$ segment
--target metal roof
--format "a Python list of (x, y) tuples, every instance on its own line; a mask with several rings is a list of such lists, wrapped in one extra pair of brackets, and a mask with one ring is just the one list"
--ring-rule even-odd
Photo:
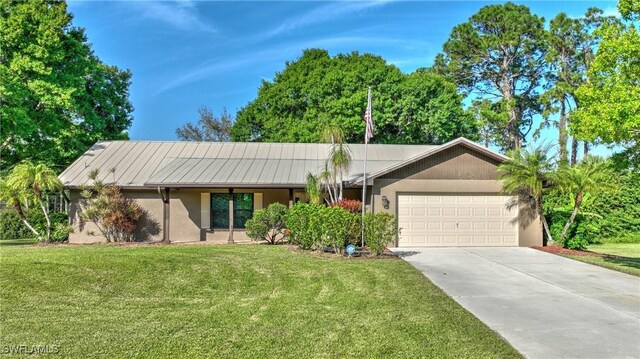
[[(304, 187), (307, 172), (318, 173), (321, 169), (330, 149), (330, 144), (213, 142), (165, 142), (143, 141), (112, 141), (110, 142), (98, 142), (80, 157), (59, 176), (65, 187), (76, 188), (89, 183), (88, 175), (92, 170), (99, 169), (99, 179), (109, 183), (113, 182), (125, 188), (137, 188), (162, 186), (177, 187), (257, 187), (261, 186), (274, 187)], [(378, 173), (412, 158), (416, 158), (440, 146), (422, 145), (395, 145), (369, 144), (368, 148), (367, 173)], [(364, 144), (349, 144), (353, 159), (349, 173), (343, 180), (352, 182), (362, 176), (364, 155)]]

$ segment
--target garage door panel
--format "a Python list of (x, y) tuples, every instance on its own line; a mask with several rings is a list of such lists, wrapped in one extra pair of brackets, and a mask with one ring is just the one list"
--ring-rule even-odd
[(464, 208), (458, 208), (457, 213), (458, 211), (458, 216), (470, 216), (472, 212), (472, 209), (470, 208), (466, 208), (462, 207)]
[(414, 195), (398, 195), (398, 222), (401, 229), (399, 242), (401, 246), (516, 246), (518, 242), (518, 228), (517, 223), (511, 223), (517, 211), (517, 206), (510, 210), (505, 207), (510, 200), (509, 196), (493, 195), (439, 195), (418, 194)]
[(443, 208), (442, 211), (442, 215), (445, 216), (455, 216), (456, 214), (456, 209), (454, 208)]

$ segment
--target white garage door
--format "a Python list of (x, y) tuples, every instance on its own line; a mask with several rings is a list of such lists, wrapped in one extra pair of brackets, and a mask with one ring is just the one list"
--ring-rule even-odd
[(410, 195), (398, 195), (398, 222), (400, 230), (399, 246), (518, 246), (518, 228), (517, 223), (510, 223), (517, 215), (517, 207), (508, 210), (505, 204), (510, 200), (511, 196), (491, 195), (451, 195), (414, 194)]

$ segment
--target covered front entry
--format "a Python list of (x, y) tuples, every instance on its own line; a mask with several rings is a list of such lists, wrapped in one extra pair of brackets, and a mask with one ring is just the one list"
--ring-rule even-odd
[(437, 194), (413, 193), (411, 194), (398, 194), (398, 223), (400, 230), (398, 246), (518, 246), (518, 225), (513, 221), (518, 211), (517, 206), (508, 210), (506, 205), (512, 197), (494, 194)]

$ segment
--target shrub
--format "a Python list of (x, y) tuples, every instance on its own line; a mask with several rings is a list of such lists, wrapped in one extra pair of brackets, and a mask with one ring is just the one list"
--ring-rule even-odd
[(86, 204), (81, 212), (81, 219), (93, 222), (108, 242), (132, 241), (139, 221), (146, 213), (134, 200), (123, 196), (119, 186), (114, 184), (106, 185), (98, 184), (91, 190), (83, 191), (83, 196), (86, 200)]
[(321, 233), (321, 245), (327, 247), (332, 247), (337, 254), (342, 254), (346, 245), (357, 242), (360, 234), (360, 215), (351, 212), (341, 207), (334, 206), (323, 207), (317, 215), (321, 220), (319, 230)]
[(286, 227), (291, 231), (290, 238), (290, 242), (297, 244), (304, 249), (317, 249), (324, 246), (331, 247), (338, 253), (342, 253), (346, 245), (350, 243), (356, 243), (359, 237), (360, 229), (359, 215), (350, 212), (341, 207), (327, 207), (315, 204), (297, 203), (290, 209), (285, 221)]
[[(35, 238), (34, 234), (25, 226), (13, 209), (0, 210), (0, 239), (8, 239)], [(54, 230), (49, 241), (58, 242), (67, 241), (70, 230), (67, 213), (63, 212), (50, 212), (49, 214), (52, 226)], [(46, 219), (40, 208), (32, 208), (24, 213), (30, 223), (41, 233), (46, 231)]]
[[(583, 248), (592, 243), (609, 242), (617, 241), (616, 237), (625, 242), (636, 240), (640, 242), (640, 205), (640, 175), (626, 171), (622, 171), (617, 179), (619, 183), (619, 190), (602, 193), (585, 200), (581, 210), (574, 224), (570, 229), (564, 244), (573, 248)], [(555, 238), (559, 238), (560, 233), (569, 215), (569, 210), (572, 204), (570, 196), (564, 196), (557, 193), (551, 193), (545, 196), (545, 216), (549, 222), (550, 230)], [(572, 239), (577, 235), (583, 238)]]
[(31, 238), (35, 235), (23, 224), (18, 215), (16, 211), (12, 209), (5, 209), (0, 212), (0, 239), (12, 239)]
[[(562, 245), (567, 248), (584, 250), (589, 245), (597, 242), (601, 232), (600, 223), (601, 217), (596, 214), (586, 212), (577, 214), (575, 222), (569, 228), (567, 235)], [(554, 238), (559, 238), (565, 224), (571, 213), (571, 209), (565, 208), (561, 208), (551, 211), (547, 216), (550, 220), (550, 232)]]
[(343, 208), (348, 211), (354, 213), (361, 213), (362, 209), (362, 202), (358, 200), (355, 200), (343, 199), (338, 201), (331, 204), (329, 205), (332, 206), (337, 206)]
[(285, 218), (288, 210), (287, 206), (280, 203), (272, 203), (265, 209), (255, 211), (252, 218), (245, 222), (246, 232), (249, 237), (256, 241), (265, 240), (271, 244), (275, 244), (280, 243), (286, 239), (286, 231), (284, 225)]
[(364, 219), (365, 237), (366, 245), (374, 255), (379, 255), (389, 243), (395, 243), (397, 238), (397, 225), (395, 216), (389, 213), (383, 212), (377, 213), (366, 213)]
[(300, 246), (303, 249), (316, 249), (320, 242), (321, 234), (318, 229), (320, 222), (318, 214), (324, 206), (317, 204), (311, 204), (299, 202), (289, 209), (288, 213), (285, 219), (286, 228), (290, 230), (290, 234), (289, 241)]

